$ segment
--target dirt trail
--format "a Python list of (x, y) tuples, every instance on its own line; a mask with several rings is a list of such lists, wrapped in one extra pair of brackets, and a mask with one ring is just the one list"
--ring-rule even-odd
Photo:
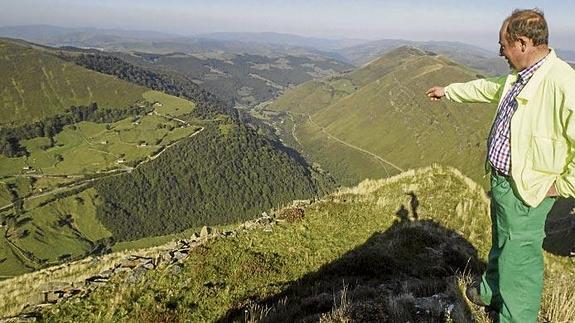
[(339, 142), (340, 143), (349, 147), (357, 150), (369, 155), (386, 164), (401, 172), (405, 170), (400, 167), (385, 159), (380, 156), (369, 151), (352, 144), (342, 140), (334, 136), (325, 130), (326, 129), (315, 122), (314, 122), (310, 115), (308, 115), (308, 119), (313, 125), (317, 127), (325, 134), (330, 138)]

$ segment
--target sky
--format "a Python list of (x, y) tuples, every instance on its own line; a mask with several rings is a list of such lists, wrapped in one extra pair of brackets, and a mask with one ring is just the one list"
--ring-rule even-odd
[(437, 40), (460, 41), (497, 51), (498, 33), (502, 20), (510, 14), (514, 8), (540, 8), (545, 12), (550, 31), (550, 43), (552, 47), (575, 50), (575, 20), (571, 17), (575, 9), (575, 1), (549, 0), (545, 1), (485, 0), (478, 1), (448, 0), (429, 1), (409, 0), (396, 1), (374, 0), (211, 0), (207, 1), (189, 0), (92, 0), (88, 1), (74, 0), (0, 0), (0, 26), (45, 24), (68, 27), (82, 27), (115, 28), (131, 30), (149, 30), (188, 35), (216, 32), (277, 32), (325, 38), (354, 38), (374, 40), (388, 38), (418, 40)]

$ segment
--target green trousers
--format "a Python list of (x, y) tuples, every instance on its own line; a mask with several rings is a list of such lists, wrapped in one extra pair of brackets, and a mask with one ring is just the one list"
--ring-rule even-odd
[(492, 233), (492, 245), (489, 255), (487, 269), (482, 278), (480, 293), (482, 300), (494, 308), (499, 312), (499, 322), (527, 323), (536, 321), (540, 306), (543, 283), (544, 262), (543, 257), (542, 245), (545, 234), (544, 230), (546, 217), (555, 202), (554, 198), (546, 198), (536, 207), (529, 207), (519, 198), (513, 182), (509, 177), (491, 174), (491, 190), (492, 194), (491, 207)]

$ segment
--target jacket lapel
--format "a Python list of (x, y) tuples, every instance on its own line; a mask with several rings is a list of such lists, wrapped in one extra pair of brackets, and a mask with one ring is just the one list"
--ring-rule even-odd
[(516, 97), (518, 102), (524, 105), (535, 95), (545, 77), (545, 76), (552, 66), (557, 58), (555, 52), (552, 48), (546, 60), (535, 72), (531, 78), (522, 90)]

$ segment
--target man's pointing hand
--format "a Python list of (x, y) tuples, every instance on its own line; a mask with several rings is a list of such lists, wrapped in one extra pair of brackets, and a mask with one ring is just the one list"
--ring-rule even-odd
[(430, 99), (431, 101), (435, 101), (439, 100), (443, 97), (445, 96), (445, 91), (444, 87), (436, 86), (435, 86), (427, 90), (426, 94)]

